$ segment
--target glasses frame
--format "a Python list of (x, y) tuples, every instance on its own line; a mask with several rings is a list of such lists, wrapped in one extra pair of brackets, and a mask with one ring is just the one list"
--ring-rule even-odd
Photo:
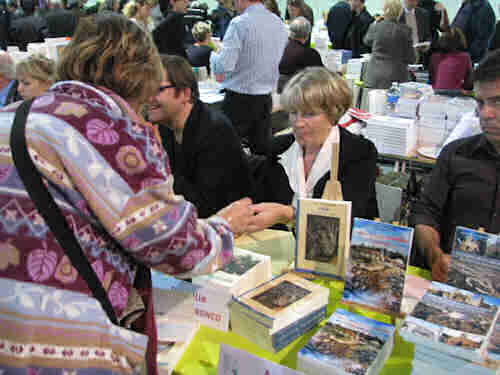
[(164, 85), (159, 87), (157, 93), (157, 94), (161, 94), (164, 90), (171, 88), (175, 88), (176, 86), (171, 84), (169, 85)]

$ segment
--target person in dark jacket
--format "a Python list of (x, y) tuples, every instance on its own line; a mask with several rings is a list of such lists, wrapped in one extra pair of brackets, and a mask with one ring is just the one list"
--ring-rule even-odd
[(371, 47), (367, 45), (362, 41), (367, 32), (370, 25), (374, 20), (370, 13), (365, 9), (364, 0), (351, 0), (352, 14), (352, 21), (347, 32), (344, 44), (352, 49), (352, 58), (358, 58), (363, 54), (371, 52)]
[(79, 20), (79, 15), (69, 10), (60, 8), (55, 8), (50, 10), (45, 14), (45, 18), (47, 26), (47, 37), (51, 38), (62, 37), (71, 37), (75, 30)]
[(467, 51), (471, 57), (472, 63), (477, 63), (485, 56), (491, 39), (495, 30), (495, 14), (488, 0), (464, 0), (453, 21), (452, 26), (461, 28), (465, 35), (467, 43)]
[(171, 0), (172, 9), (165, 18), (153, 31), (153, 39), (157, 47), (160, 54), (178, 55), (187, 58), (187, 55), (184, 44), (185, 31), (184, 16), (187, 10), (188, 0)]
[(220, 112), (211, 109), (199, 99), (198, 85), (191, 67), (185, 58), (177, 56), (163, 56), (162, 60), (165, 70), (164, 77), (157, 95), (151, 99), (149, 117), (150, 121), (159, 124), (159, 130), (162, 142), (168, 154), (174, 178), (174, 191), (188, 199), (197, 207), (199, 216), (203, 218), (211, 216), (230, 203), (237, 199), (250, 196), (252, 184), (246, 159), (238, 136), (227, 117)]
[(209, 44), (211, 40), (211, 30), (210, 25), (204, 22), (198, 22), (193, 26), (192, 32), (195, 43), (187, 48), (188, 62), (194, 67), (206, 67), (209, 74), (210, 72), (210, 56), (212, 49)]
[(28, 43), (43, 42), (48, 33), (47, 26), (45, 19), (39, 16), (35, 15), (35, 4), (34, 0), (21, 0), (21, 6), (24, 13), (24, 17), (15, 20), (11, 23), (9, 31), (11, 43), (17, 45), (21, 51), (26, 51)]
[(350, 45), (345, 46), (346, 35), (349, 27), (352, 21), (352, 10), (350, 5), (347, 1), (341, 0), (331, 7), (328, 13), (327, 20), (327, 27), (330, 40), (332, 44), (332, 49), (350, 49)]
[(211, 12), (210, 16), (213, 26), (213, 36), (221, 39), (219, 40), (223, 40), (226, 31), (232, 18), (234, 17), (234, 12), (232, 8), (232, 0), (218, 0), (218, 6)]
[(11, 15), (7, 8), (7, 4), (6, 4), (5, 0), (1, 0), (0, 3), (0, 49), (7, 50), (8, 43), (10, 38), (9, 35), (9, 30), (11, 19)]
[(278, 93), (280, 93), (286, 83), (294, 74), (308, 66), (323, 66), (321, 57), (317, 51), (306, 44), (306, 41), (309, 37), (311, 32), (311, 26), (308, 20), (304, 17), (296, 17), (290, 25), (290, 35), (289, 40), (282, 57), (279, 65), (280, 77), (278, 83)]

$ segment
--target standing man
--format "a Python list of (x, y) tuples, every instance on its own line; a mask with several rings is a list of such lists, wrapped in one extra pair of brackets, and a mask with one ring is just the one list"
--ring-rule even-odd
[(464, 32), (467, 43), (467, 51), (470, 55), (472, 62), (477, 63), (483, 58), (487, 51), (491, 39), (495, 30), (495, 14), (488, 0), (464, 0), (453, 21), (451, 26), (458, 27)]
[(353, 58), (359, 58), (362, 54), (371, 52), (371, 48), (362, 42), (367, 32), (370, 25), (374, 20), (370, 13), (366, 9), (364, 0), (351, 0), (352, 16), (352, 21), (347, 33), (345, 43), (351, 45), (352, 55)]
[(417, 6), (419, 0), (404, 0), (404, 10), (401, 16), (399, 22), (407, 25), (411, 28), (412, 32), (413, 44), (421, 42), (431, 41), (432, 37), (430, 20), (430, 16), (428, 12), (424, 9)]
[(224, 42), (220, 51), (211, 54), (211, 60), (212, 71), (217, 75), (225, 75), (222, 85), (226, 92), (222, 107), (223, 111), (230, 119), (240, 136), (248, 139), (250, 150), (254, 153), (267, 155), (271, 136), (271, 123), (270, 118), (272, 106), (271, 93), (276, 87), (279, 76), (278, 66), (287, 42), (288, 34), (282, 21), (274, 14), (267, 10), (259, 0), (235, 0), (236, 9), (240, 15), (232, 19), (224, 37)]
[(441, 152), (431, 176), (409, 220), (415, 227), (416, 244), (425, 257), (428, 265), (432, 270), (433, 279), (446, 283), (451, 248), (456, 226), (465, 226), (476, 229), (481, 227), (490, 233), (500, 233), (500, 57), (500, 51), (495, 51), (488, 55), (474, 72), (474, 85), (480, 124), (484, 133), (450, 142)]
[(327, 20), (327, 27), (329, 36), (333, 49), (351, 49), (351, 44), (345, 45), (347, 32), (352, 21), (352, 11), (351, 6), (348, 1), (341, 0), (331, 7), (328, 13)]
[(186, 14), (189, 0), (171, 0), (172, 9), (159, 25), (152, 32), (153, 39), (157, 47), (160, 54), (166, 54), (182, 56), (187, 59), (187, 55), (184, 44), (185, 30), (184, 15)]

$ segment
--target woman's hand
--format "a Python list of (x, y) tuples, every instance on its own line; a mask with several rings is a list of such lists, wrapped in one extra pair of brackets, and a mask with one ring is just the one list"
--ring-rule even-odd
[(279, 223), (285, 224), (294, 219), (294, 210), (292, 206), (275, 203), (261, 203), (250, 206), (254, 213), (254, 215), (251, 219), (248, 229), (249, 232), (254, 232), (259, 231)]
[(248, 227), (253, 216), (252, 203), (251, 198), (244, 198), (234, 202), (219, 211), (216, 215), (224, 219), (228, 222), (230, 228), (236, 237), (237, 236), (249, 231)]

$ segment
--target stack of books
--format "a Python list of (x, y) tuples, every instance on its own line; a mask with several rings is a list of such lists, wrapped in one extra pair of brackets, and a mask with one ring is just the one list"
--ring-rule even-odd
[(278, 352), (297, 338), (313, 328), (326, 317), (326, 307), (328, 303), (329, 289), (323, 287), (292, 274), (288, 273), (271, 280), (254, 289), (249, 291), (238, 297), (234, 297), (230, 307), (231, 315), (231, 327), (233, 332), (253, 342), (266, 350), (273, 352)]
[(400, 315), (407, 266), (413, 239), (413, 229), (411, 228), (363, 219), (355, 218), (352, 232), (350, 257), (348, 264), (342, 302), (352, 303), (390, 315), (396, 316)]
[(298, 353), (297, 362), (297, 370), (309, 375), (374, 375), (379, 373), (392, 351), (394, 339), (395, 327), (391, 325), (373, 320), (338, 308), (323, 326)]
[[(444, 374), (460, 373), (469, 374), (475, 371), (486, 371), (480, 363), (486, 360), (481, 355), (488, 347), (488, 343), (493, 334), (498, 318), (498, 308), (500, 304), (498, 299), (463, 290), (444, 284), (433, 282), (421, 301), (417, 304), (411, 314), (405, 319), (399, 332), (404, 339), (415, 344), (415, 354), (413, 364), (414, 369), (421, 371), (436, 366)], [(469, 368), (470, 372), (454, 372), (460, 366)]]
[(418, 115), (418, 140), (419, 146), (432, 147), (440, 145), (447, 137), (450, 133), (452, 129), (447, 122), (447, 105), (450, 97), (439, 95), (430, 95), (423, 98), (419, 104)]
[(365, 137), (371, 140), (375, 145), (379, 153), (391, 154), (394, 155), (407, 156), (415, 150), (417, 143), (417, 128), (415, 120), (386, 116), (373, 115), (367, 122), (367, 126), (365, 130)]

